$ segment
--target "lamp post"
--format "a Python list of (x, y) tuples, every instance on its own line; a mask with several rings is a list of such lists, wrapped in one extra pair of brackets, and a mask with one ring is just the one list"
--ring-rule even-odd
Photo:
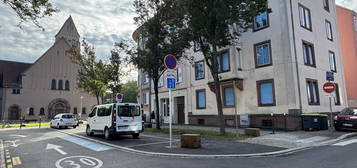
[(81, 95), (80, 100), (81, 98), (80, 105), (79, 118), (81, 118), (81, 115), (83, 111), (82, 109), (83, 107), (83, 95), (82, 97)]
[(270, 134), (275, 134), (275, 130), (274, 119), (274, 113), (271, 113), (272, 123), (272, 133)]

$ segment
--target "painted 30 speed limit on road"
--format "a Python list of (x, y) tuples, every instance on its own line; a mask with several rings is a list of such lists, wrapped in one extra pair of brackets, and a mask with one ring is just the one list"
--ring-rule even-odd
[(104, 163), (100, 160), (96, 158), (88, 156), (71, 156), (67, 157), (57, 160), (55, 164), (56, 166), (56, 168), (101, 168), (103, 164)]

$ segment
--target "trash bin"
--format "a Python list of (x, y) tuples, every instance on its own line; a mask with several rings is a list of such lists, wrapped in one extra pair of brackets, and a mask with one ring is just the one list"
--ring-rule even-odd
[(303, 130), (307, 131), (312, 130), (324, 130), (328, 129), (327, 117), (328, 117), (327, 115), (323, 114), (302, 114), (302, 122)]

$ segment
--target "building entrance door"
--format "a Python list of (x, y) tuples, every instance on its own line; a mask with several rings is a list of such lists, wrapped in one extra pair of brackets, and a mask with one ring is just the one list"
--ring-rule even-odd
[(11, 106), (9, 110), (9, 115), (8, 119), (11, 120), (20, 120), (20, 108), (17, 106)]
[(177, 117), (177, 123), (180, 124), (185, 124), (185, 114), (184, 110), (185, 108), (184, 101), (184, 97), (177, 97), (176, 99), (177, 115), (178, 119)]

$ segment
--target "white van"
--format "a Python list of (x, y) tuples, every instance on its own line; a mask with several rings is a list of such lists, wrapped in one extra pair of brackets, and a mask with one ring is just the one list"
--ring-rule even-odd
[(142, 112), (140, 104), (126, 103), (116, 103), (112, 104), (107, 104), (99, 105), (95, 106), (91, 113), (89, 114), (87, 127), (86, 129), (86, 133), (89, 137), (95, 133), (104, 133), (105, 139), (111, 139), (115, 135), (128, 135), (132, 134), (133, 138), (138, 138), (140, 133), (143, 132), (143, 127)]

